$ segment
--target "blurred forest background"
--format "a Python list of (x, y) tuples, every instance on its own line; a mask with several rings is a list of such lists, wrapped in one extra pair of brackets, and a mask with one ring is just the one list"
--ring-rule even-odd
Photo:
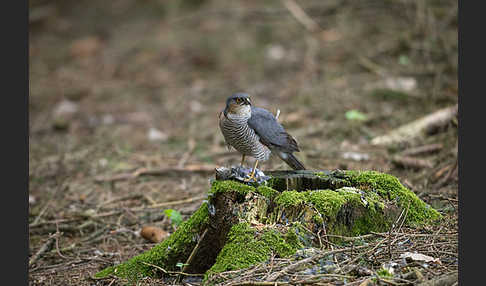
[[(309, 169), (330, 170), (336, 169), (375, 170), (392, 174), (421, 198), (449, 217), (451, 232), (457, 229), (457, 118), (453, 117), (408, 140), (392, 144), (373, 144), (373, 139), (444, 108), (454, 107), (458, 101), (457, 66), (458, 62), (457, 1), (439, 0), (354, 1), (350, 0), (309, 1), (137, 0), (98, 1), (30, 0), (29, 5), (29, 249), (29, 282), (33, 285), (104, 285), (102, 281), (93, 282), (88, 277), (103, 268), (125, 260), (154, 246), (138, 234), (144, 225), (157, 225), (170, 234), (174, 228), (163, 209), (175, 209), (186, 218), (202, 203), (215, 167), (237, 165), (241, 157), (237, 152), (227, 150), (218, 126), (218, 114), (224, 107), (225, 99), (235, 91), (251, 94), (253, 104), (275, 112), (281, 110), (279, 120), (298, 141), (302, 151), (296, 154)], [(289, 168), (277, 158), (259, 165), (263, 171)], [(457, 241), (452, 241), (451, 251), (457, 253)]]

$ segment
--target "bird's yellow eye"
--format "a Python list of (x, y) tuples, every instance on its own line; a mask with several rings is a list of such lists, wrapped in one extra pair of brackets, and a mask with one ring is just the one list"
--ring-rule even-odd
[(235, 99), (236, 103), (240, 104), (242, 101), (242, 99), (241, 98), (237, 98)]

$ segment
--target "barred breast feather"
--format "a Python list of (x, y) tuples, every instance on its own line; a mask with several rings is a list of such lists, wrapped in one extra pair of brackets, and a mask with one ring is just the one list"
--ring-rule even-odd
[(265, 161), (269, 158), (271, 151), (264, 145), (260, 142), (260, 138), (253, 129), (249, 127), (247, 122), (248, 118), (235, 116), (228, 118), (222, 116), (220, 123), (220, 128), (227, 144), (233, 147), (241, 153), (248, 156), (251, 156), (261, 161)]

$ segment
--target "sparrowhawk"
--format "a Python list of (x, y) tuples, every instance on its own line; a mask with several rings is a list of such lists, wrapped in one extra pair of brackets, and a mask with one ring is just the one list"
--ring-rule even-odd
[(233, 147), (242, 154), (241, 167), (244, 164), (245, 156), (250, 156), (255, 158), (256, 160), (249, 178), (246, 181), (253, 179), (259, 161), (265, 161), (269, 159), (271, 153), (275, 154), (295, 170), (305, 170), (304, 166), (292, 153), (300, 151), (296, 140), (289, 134), (285, 130), (272, 113), (265, 109), (252, 106), (249, 95), (245, 93), (235, 93), (227, 98), (225, 108), (219, 115), (219, 125), (227, 145)]

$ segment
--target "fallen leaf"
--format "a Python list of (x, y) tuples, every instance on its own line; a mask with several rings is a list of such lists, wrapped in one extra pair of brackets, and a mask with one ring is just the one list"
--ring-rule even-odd
[(78, 110), (78, 104), (77, 104), (74, 102), (67, 100), (63, 100), (57, 104), (54, 110), (54, 116), (63, 116), (72, 114), (77, 112)]
[(301, 123), (303, 122), (305, 117), (306, 117), (305, 114), (303, 114), (299, 112), (292, 112), (290, 113), (289, 113), (284, 116), (283, 117), (284, 122), (288, 124)]
[(385, 86), (390, 89), (405, 92), (410, 92), (415, 90), (417, 86), (417, 82), (415, 78), (409, 77), (401, 77), (391, 78), (392, 77), (385, 79)]
[(162, 241), (162, 240), (168, 236), (167, 232), (158, 227), (150, 226), (145, 226), (140, 230), (140, 235), (144, 238), (152, 242), (157, 243)]
[(350, 152), (344, 152), (342, 155), (343, 158), (346, 159), (350, 159), (356, 161), (364, 161), (369, 160), (369, 155), (365, 153), (363, 153), (348, 151)]
[(341, 39), (341, 34), (335, 29), (329, 29), (321, 31), (321, 35), (322, 39), (327, 42), (333, 42)]
[(369, 286), (374, 285), (374, 284), (371, 279), (372, 278), (369, 278), (365, 280), (360, 284), (358, 285), (360, 286)]
[(198, 101), (196, 100), (192, 100), (189, 104), (189, 106), (192, 112), (195, 113), (199, 113), (203, 111), (204, 110), (204, 106)]
[(101, 40), (98, 37), (94, 36), (87, 36), (89, 37), (82, 38), (74, 41), (72, 44), (70, 48), (70, 52), (72, 56), (77, 57), (84, 57), (93, 55), (95, 53), (101, 48), (102, 44)]
[(280, 45), (270, 45), (267, 49), (266, 54), (267, 58), (277, 61), (283, 59), (286, 53), (285, 49)]
[(148, 137), (149, 141), (167, 141), (168, 137), (169, 136), (165, 133), (159, 130), (154, 128), (150, 128), (148, 132)]
[(77, 103), (67, 100), (63, 100), (54, 107), (52, 118), (52, 124), (54, 128), (60, 130), (64, 130), (68, 129), (71, 121), (77, 112), (79, 108)]
[(436, 263), (441, 264), (440, 259), (429, 256), (422, 254), (418, 253), (406, 252), (402, 254), (401, 253), (400, 258), (404, 258), (406, 261), (410, 262), (414, 261), (430, 263)]
[(367, 115), (357, 110), (350, 110), (345, 113), (346, 120), (347, 119), (353, 121), (365, 121), (368, 119)]

